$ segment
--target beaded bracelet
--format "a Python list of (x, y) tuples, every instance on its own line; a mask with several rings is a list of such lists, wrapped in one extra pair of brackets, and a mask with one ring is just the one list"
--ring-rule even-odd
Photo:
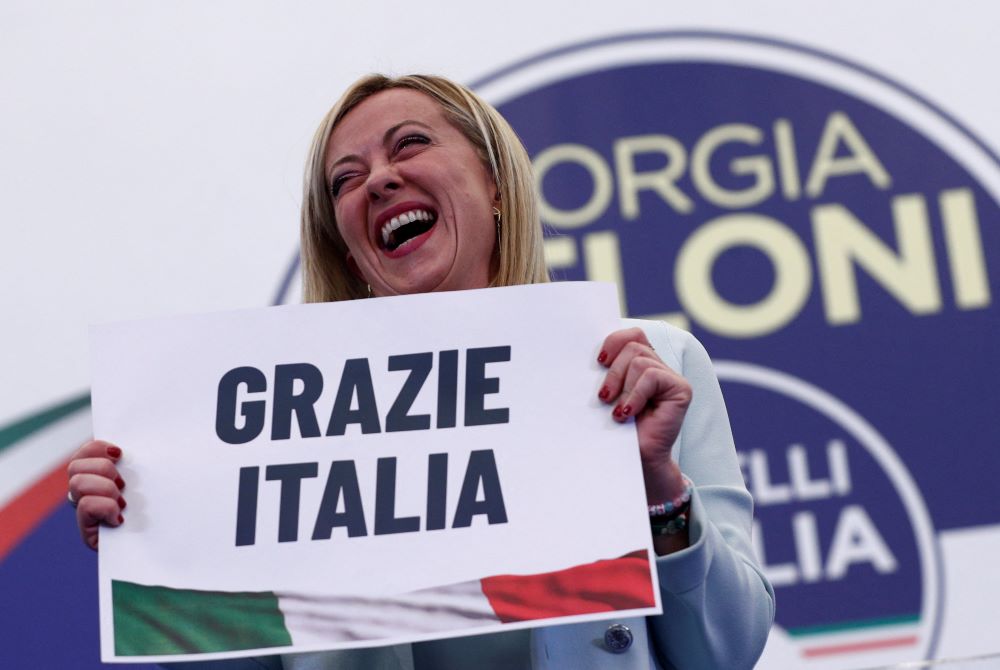
[(671, 500), (665, 502), (649, 505), (648, 510), (650, 517), (672, 517), (686, 510), (690, 503), (691, 497), (693, 490), (693, 484), (687, 477), (682, 475), (685, 487), (681, 494)]
[(688, 517), (686, 510), (678, 513), (663, 524), (659, 524), (651, 521), (651, 531), (654, 536), (665, 536), (678, 534), (687, 527)]

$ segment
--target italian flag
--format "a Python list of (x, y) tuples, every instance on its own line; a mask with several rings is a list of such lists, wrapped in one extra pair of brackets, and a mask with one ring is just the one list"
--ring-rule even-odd
[(393, 641), (467, 629), (497, 628), (501, 624), (656, 607), (647, 550), (638, 550), (618, 558), (598, 561), (552, 572), (530, 575), (500, 575), (388, 597), (337, 595), (316, 596), (303, 593), (273, 592), (220, 592), (177, 589), (115, 580), (112, 584), (115, 653), (118, 657), (193, 654), (295, 646), (316, 648), (343, 642)]

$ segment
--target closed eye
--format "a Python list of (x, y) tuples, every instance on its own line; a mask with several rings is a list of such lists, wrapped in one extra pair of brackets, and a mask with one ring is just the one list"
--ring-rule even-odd
[(399, 139), (396, 143), (394, 149), (396, 153), (404, 149), (409, 146), (417, 144), (422, 145), (430, 144), (430, 139), (424, 135), (415, 133), (407, 135)]
[(333, 198), (336, 198), (340, 193), (344, 186), (349, 180), (357, 175), (357, 173), (347, 173), (342, 175), (335, 177), (330, 185), (330, 193)]

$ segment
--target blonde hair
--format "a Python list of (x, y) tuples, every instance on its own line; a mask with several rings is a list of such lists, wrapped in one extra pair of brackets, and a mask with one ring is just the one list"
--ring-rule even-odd
[(535, 194), (530, 159), (516, 134), (504, 118), (491, 106), (466, 87), (441, 77), (426, 75), (412, 75), (395, 78), (373, 73), (351, 85), (324, 118), (314, 136), (307, 160), (301, 221), (301, 251), (304, 302), (323, 302), (368, 297), (367, 285), (352, 273), (347, 262), (347, 248), (338, 230), (324, 168), (324, 159), (329, 138), (336, 126), (352, 109), (371, 96), (389, 89), (411, 89), (426, 94), (440, 104), (448, 121), (469, 140), (493, 176), (499, 195), (501, 215), (498, 268), (490, 286), (505, 286), (549, 281), (543, 258), (543, 238)]

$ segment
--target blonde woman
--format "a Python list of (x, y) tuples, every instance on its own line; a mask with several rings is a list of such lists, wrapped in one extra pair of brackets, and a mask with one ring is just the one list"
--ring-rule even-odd
[[(741, 476), (721, 392), (706, 353), (692, 335), (652, 321), (608, 334), (597, 360), (608, 369), (601, 387), (593, 390), (617, 422), (635, 421), (654, 538), (664, 614), (644, 619), (577, 624), (379, 648), (183, 665), (200, 668), (368, 669), (533, 668), (679, 668), (684, 670), (752, 668), (762, 651), (773, 616), (773, 593), (750, 549), (752, 503)], [(542, 238), (528, 156), (517, 137), (499, 113), (466, 88), (439, 77), (417, 75), (393, 79), (373, 74), (353, 84), (321, 122), (308, 159), (301, 227), (304, 297), (309, 302), (547, 282), (542, 253)], [(117, 526), (125, 521), (124, 484), (114, 464), (123, 456), (121, 448), (96, 439), (82, 446), (69, 466), (70, 489), (84, 541), (96, 550), (99, 525)], [(569, 514), (566, 521), (589, 533), (587, 521)]]

